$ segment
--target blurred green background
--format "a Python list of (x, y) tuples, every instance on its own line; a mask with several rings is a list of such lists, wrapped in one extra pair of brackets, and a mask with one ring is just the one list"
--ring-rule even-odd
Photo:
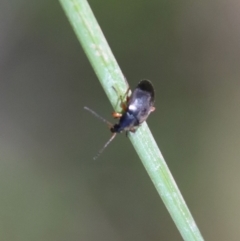
[[(178, 232), (129, 141), (124, 134), (118, 136), (96, 162), (92, 159), (110, 136), (107, 126), (82, 109), (86, 104), (111, 121), (112, 109), (58, 1), (2, 0), (0, 6), (0, 172), (0, 240), (9, 241), (50, 241), (101, 240), (108, 241), (182, 240)], [(146, 78), (152, 81), (156, 90), (156, 110), (148, 120), (149, 126), (188, 205), (205, 239), (217, 241), (240, 241), (240, 197), (239, 182), (240, 130), (239, 126), (240, 80), (240, 5), (238, 0), (222, 1), (139, 1), (135, 0), (109, 1), (90, 0), (90, 4), (120, 66), (131, 86), (135, 87), (140, 79)]]

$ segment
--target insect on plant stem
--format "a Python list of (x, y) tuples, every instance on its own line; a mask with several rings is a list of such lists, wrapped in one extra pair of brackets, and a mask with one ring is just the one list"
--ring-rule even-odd
[(149, 80), (141, 80), (137, 86), (133, 91), (130, 97), (127, 96), (127, 93), (124, 95), (126, 99), (125, 101), (120, 97), (121, 104), (122, 110), (121, 112), (112, 112), (112, 116), (119, 119), (118, 123), (113, 125), (94, 111), (87, 107), (83, 108), (88, 111), (108, 125), (112, 134), (111, 138), (107, 142), (94, 158), (96, 160), (104, 150), (111, 142), (115, 138), (116, 134), (125, 131), (128, 133), (129, 131), (134, 133), (140, 125), (142, 123), (148, 118), (149, 114), (155, 110), (154, 103), (155, 98), (155, 94), (153, 86)]

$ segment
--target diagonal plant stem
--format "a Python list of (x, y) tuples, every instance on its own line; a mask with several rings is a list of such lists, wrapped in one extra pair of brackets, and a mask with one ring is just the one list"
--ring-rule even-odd
[[(59, 0), (63, 8), (91, 64), (113, 107), (116, 107), (117, 95), (112, 87), (116, 88), (118, 92), (122, 95), (127, 91), (128, 85), (122, 73), (95, 18), (87, 1), (85, 0)], [(158, 147), (146, 123), (143, 123), (136, 133), (128, 135), (133, 145), (157, 190), (182, 236), (184, 240), (189, 241), (195, 240), (197, 241), (204, 240), (180, 192)]]

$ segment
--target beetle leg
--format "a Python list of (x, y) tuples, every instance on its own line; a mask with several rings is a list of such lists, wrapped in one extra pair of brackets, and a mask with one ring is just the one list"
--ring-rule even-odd
[(112, 112), (112, 116), (117, 119), (117, 118), (121, 118), (122, 114), (117, 112)]
[[(120, 96), (121, 105), (120, 105), (124, 112), (125, 111), (127, 110), (127, 104), (130, 98), (128, 95), (130, 91), (130, 87), (129, 87), (124, 95), (125, 96)], [(123, 100), (126, 98), (126, 101)]]
[[(127, 103), (128, 103), (130, 97), (128, 95), (130, 91), (130, 87), (129, 86), (126, 92), (123, 96), (120, 95), (118, 100), (116, 104), (116, 107), (115, 110), (117, 107), (120, 100), (120, 106), (122, 109), (122, 111), (126, 111), (127, 107)], [(118, 96), (118, 93), (115, 87), (113, 85), (112, 87)], [(126, 101), (125, 99), (126, 97)]]
[(150, 113), (151, 112), (155, 111), (156, 108), (152, 106), (150, 109)]
[(130, 132), (135, 133), (138, 127), (131, 127), (133, 128), (129, 129)]

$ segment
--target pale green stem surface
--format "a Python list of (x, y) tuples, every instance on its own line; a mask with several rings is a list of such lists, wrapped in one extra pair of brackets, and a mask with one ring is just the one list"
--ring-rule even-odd
[[(114, 86), (121, 95), (124, 95), (128, 87), (128, 85), (124, 77), (98, 24), (87, 1), (85, 0), (60, 0), (62, 6), (65, 11), (68, 18), (89, 60), (113, 107), (115, 107), (118, 99), (116, 93), (112, 87)], [(150, 177), (176, 225), (180, 232), (184, 240), (188, 241), (197, 240), (204, 240), (180, 192), (157, 145), (146, 123), (143, 123), (136, 133), (128, 135)]]

